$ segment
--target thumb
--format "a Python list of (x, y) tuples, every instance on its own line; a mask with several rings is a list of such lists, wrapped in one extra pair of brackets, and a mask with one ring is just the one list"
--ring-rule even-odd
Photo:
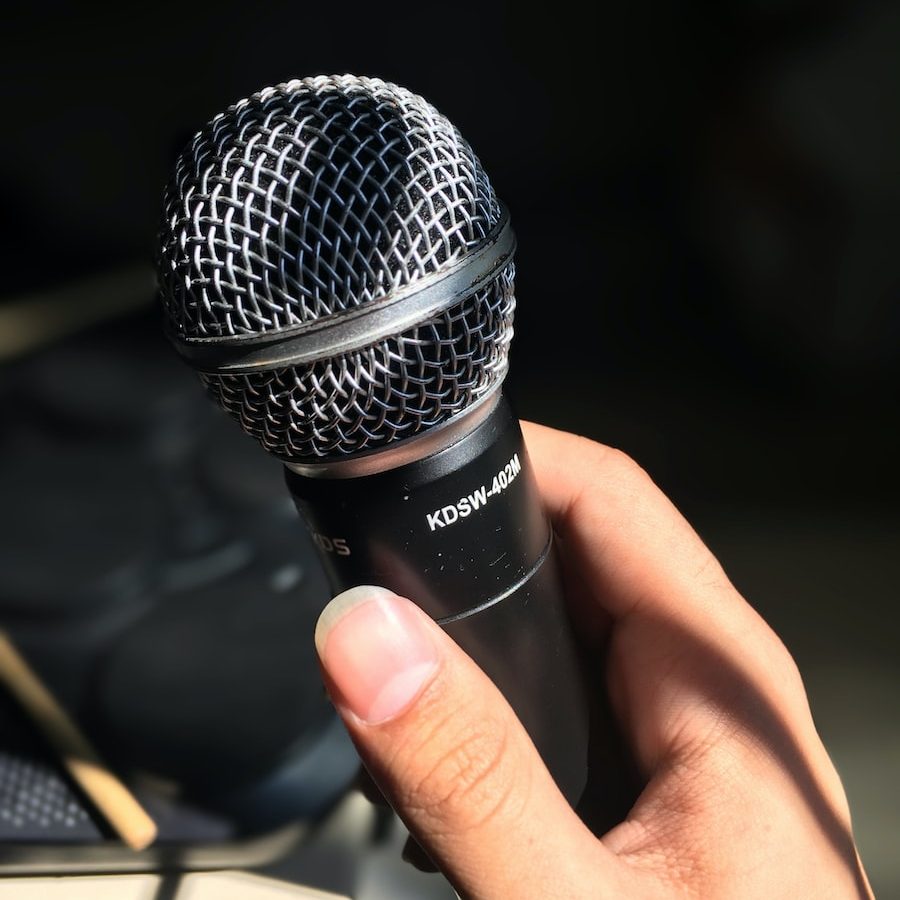
[(462, 895), (482, 898), (603, 896), (604, 885), (613, 888), (614, 858), (590, 833), (564, 800), (519, 721), (497, 689), (464, 652), (415, 604), (378, 587), (357, 587), (338, 596), (324, 609), (316, 629), (316, 643), (329, 692), (368, 770), (415, 837)]

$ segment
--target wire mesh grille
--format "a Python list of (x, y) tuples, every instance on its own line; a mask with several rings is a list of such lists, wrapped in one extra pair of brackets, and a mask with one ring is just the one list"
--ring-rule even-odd
[(323, 76), (269, 88), (230, 108), (197, 134), (180, 158), (166, 196), (160, 265), (164, 301), (175, 335), (189, 337), (256, 334), (295, 326), (375, 300), (436, 270), (482, 240), (499, 218), (499, 205), (479, 161), (454, 126), (421, 97), (376, 79)]
[(306, 365), (240, 375), (200, 375), (213, 399), (268, 450), (283, 459), (296, 461), (338, 457), (380, 447), (395, 440), (420, 433), (468, 407), (498, 383), (505, 376), (514, 309), (514, 267), (510, 263), (495, 281), (446, 312), (408, 331), (358, 351)]
[[(322, 76), (271, 87), (235, 105), (198, 133), (179, 159), (166, 196), (158, 262), (161, 293), (170, 333), (176, 338), (250, 339), (261, 334), (296, 329), (381, 299), (440, 270), (482, 243), (500, 219), (500, 206), (481, 164), (455, 127), (422, 98), (390, 83), (352, 76)], [(505, 375), (514, 312), (513, 267), (511, 262), (491, 283), (434, 318), (363, 349), (311, 363), (246, 374), (201, 374), (211, 396), (271, 452), (290, 462), (335, 458), (376, 448), (440, 424), (494, 388)]]

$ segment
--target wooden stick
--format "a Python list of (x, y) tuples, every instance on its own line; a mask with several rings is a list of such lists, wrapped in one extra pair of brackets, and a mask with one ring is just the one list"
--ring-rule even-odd
[(125, 785), (106, 767), (84, 735), (17, 650), (6, 634), (0, 631), (0, 680), (15, 697), (58, 754), (69, 773), (125, 843), (133, 849), (140, 850), (152, 843), (157, 834), (156, 825)]

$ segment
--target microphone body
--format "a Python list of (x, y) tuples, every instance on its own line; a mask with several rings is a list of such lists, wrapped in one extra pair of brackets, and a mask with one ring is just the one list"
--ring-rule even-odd
[(517, 422), (502, 396), (516, 307), (512, 225), (478, 158), (454, 126), (422, 97), (379, 79), (342, 75), (302, 79), (262, 90), (212, 119), (182, 152), (167, 190), (157, 264), (167, 333), (180, 354), (196, 368), (210, 396), (287, 468), (287, 485), (312, 532), (335, 591), (374, 582), (418, 602), (479, 664), (511, 702), (566, 797), (575, 804), (586, 780), (589, 711), (577, 649), (565, 611), (553, 543)]
[(461, 436), (447, 436), (445, 445), (418, 459), (374, 473), (347, 476), (303, 475), (286, 466), (287, 484), (302, 517), (306, 520), (335, 592), (371, 582), (414, 600), (477, 662), (510, 702), (565, 796), (574, 805), (580, 797), (587, 778), (588, 705), (578, 655), (565, 607), (551, 529), (543, 510), (519, 425), (499, 391), (472, 429)]

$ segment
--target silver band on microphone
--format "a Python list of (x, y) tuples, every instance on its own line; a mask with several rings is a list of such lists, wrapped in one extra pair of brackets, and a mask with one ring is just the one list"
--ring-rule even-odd
[(502, 376), (491, 389), (465, 409), (440, 424), (418, 435), (358, 455), (315, 462), (300, 462), (282, 459), (282, 463), (297, 474), (312, 478), (353, 478), (377, 474), (404, 465), (416, 462), (452, 445), (470, 433), (490, 415), (500, 401)]
[(312, 362), (360, 349), (425, 321), (466, 298), (494, 279), (512, 258), (516, 244), (507, 209), (502, 206), (500, 218), (481, 244), (435, 274), (421, 278), (382, 299), (347, 310), (342, 310), (294, 328), (270, 333), (207, 338), (186, 338), (170, 335), (177, 352), (198, 371), (214, 374), (240, 374)]

